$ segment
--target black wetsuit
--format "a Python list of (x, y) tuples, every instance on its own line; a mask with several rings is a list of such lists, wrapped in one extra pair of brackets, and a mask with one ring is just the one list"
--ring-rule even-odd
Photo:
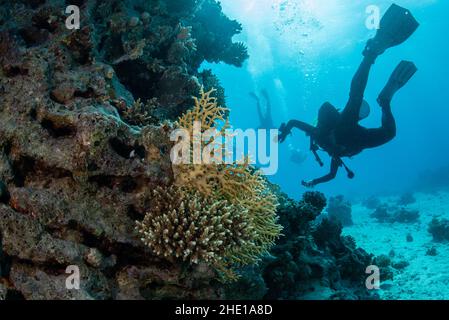
[(365, 149), (377, 147), (387, 143), (395, 137), (396, 133), (396, 123), (391, 110), (391, 101), (379, 101), (382, 108), (382, 124), (380, 128), (375, 128), (369, 129), (358, 124), (360, 120), (359, 116), (368, 79), (371, 67), (374, 63), (375, 58), (369, 57), (365, 57), (354, 77), (352, 81), (349, 101), (345, 108), (330, 129), (324, 130), (296, 120), (291, 120), (284, 129), (284, 132), (290, 132), (292, 128), (297, 128), (305, 132), (309, 135), (314, 143), (327, 152), (332, 157), (330, 174), (314, 180), (309, 185), (315, 185), (329, 181), (335, 178), (339, 168), (344, 165), (341, 159), (343, 157), (351, 157), (360, 153)]

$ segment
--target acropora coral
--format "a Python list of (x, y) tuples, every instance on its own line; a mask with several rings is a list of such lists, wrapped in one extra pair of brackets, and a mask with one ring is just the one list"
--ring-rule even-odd
[(200, 192), (185, 189), (174, 186), (160, 187), (154, 190), (152, 201), (153, 204), (142, 222), (138, 222), (137, 227), (145, 243), (157, 255), (162, 256), (170, 260), (177, 259), (195, 264), (203, 262), (220, 269), (246, 248), (255, 245), (251, 242), (257, 237), (256, 232), (247, 209), (224, 200), (204, 197)]
[[(256, 263), (265, 252), (272, 246), (280, 235), (282, 228), (277, 222), (276, 210), (277, 206), (277, 198), (269, 189), (265, 180), (260, 173), (250, 166), (248, 161), (236, 162), (229, 164), (189, 164), (173, 165), (175, 179), (174, 185), (166, 190), (155, 191), (156, 205), (146, 215), (144, 221), (138, 223), (138, 230), (143, 236), (144, 242), (160, 256), (176, 258), (193, 263), (205, 262), (211, 264), (228, 279), (234, 278), (233, 266)], [(212, 128), (221, 127), (221, 132), (228, 127), (227, 109), (218, 105), (216, 98), (212, 97), (213, 90), (205, 93), (202, 89), (200, 98), (194, 98), (195, 106), (178, 120), (177, 127), (184, 129), (193, 134), (193, 123), (198, 120), (201, 124), (201, 134)], [(202, 144), (216, 143), (215, 137)]]

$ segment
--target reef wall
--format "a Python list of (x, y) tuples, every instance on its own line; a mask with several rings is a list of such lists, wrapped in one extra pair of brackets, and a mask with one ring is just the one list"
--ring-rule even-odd
[[(77, 0), (71, 2), (81, 7), (81, 30), (68, 30), (65, 26), (67, 0), (0, 1), (0, 299), (217, 299), (229, 297), (229, 286), (218, 283), (213, 270), (205, 264), (185, 265), (157, 257), (144, 245), (135, 229), (135, 221), (142, 221), (152, 204), (152, 191), (171, 182), (173, 173), (169, 152), (172, 146), (168, 136), (175, 119), (193, 105), (192, 96), (197, 96), (201, 88), (218, 88), (218, 101), (224, 105), (224, 91), (211, 71), (197, 72), (202, 61), (223, 62), (240, 66), (248, 56), (244, 45), (231, 40), (241, 29), (240, 25), (224, 16), (216, 0), (191, 0), (111, 1)], [(341, 237), (338, 227), (329, 231), (326, 224), (314, 229), (309, 223), (322, 211), (322, 198), (317, 205), (308, 195), (300, 205), (281, 195), (279, 214), (287, 234), (273, 252), (273, 259), (251, 268), (264, 294), (248, 293), (246, 298), (302, 298), (318, 281), (337, 294), (341, 288), (363, 288), (359, 278), (351, 280), (353, 268), (360, 268), (370, 257), (361, 251), (357, 251), (351, 239)], [(81, 276), (81, 290), (66, 290), (67, 265), (78, 265)], [(238, 286), (250, 277), (244, 272)], [(352, 294), (351, 298), (361, 298), (364, 294)], [(238, 292), (240, 298), (246, 297), (243, 289)]]

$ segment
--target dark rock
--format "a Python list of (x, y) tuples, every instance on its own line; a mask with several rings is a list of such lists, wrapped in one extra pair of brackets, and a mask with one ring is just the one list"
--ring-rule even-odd
[(431, 233), (435, 242), (444, 242), (449, 241), (449, 220), (443, 218), (439, 219), (437, 218), (433, 218), (433, 219), (430, 223), (428, 228), (428, 232)]
[(436, 256), (438, 255), (438, 251), (437, 251), (436, 247), (433, 246), (426, 251), (426, 256)]
[(371, 214), (371, 217), (376, 219), (378, 222), (385, 223), (416, 223), (419, 219), (419, 211), (415, 210), (409, 210), (403, 207), (388, 206), (384, 204), (378, 207), (377, 207), (375, 211)]
[(387, 281), (388, 280), (392, 280), (394, 277), (394, 272), (392, 268), (392, 263), (390, 257), (386, 255), (382, 255), (375, 257), (373, 260), (373, 265), (377, 266), (380, 270), (380, 277), (381, 282)]
[(394, 250), (395, 249), (391, 249), (388, 255), (390, 258), (394, 258), (396, 254)]
[[(290, 199), (278, 191), (280, 203), (279, 209), (280, 221), (284, 228), (285, 235), (271, 252), (271, 256), (263, 261), (262, 266), (263, 277), (267, 291), (264, 298), (271, 299), (367, 299), (373, 297), (364, 285), (366, 267), (371, 264), (372, 256), (356, 246), (354, 239), (350, 237), (344, 237), (341, 233), (342, 229), (341, 225), (324, 218), (319, 224), (316, 220), (326, 205), (325, 197), (320, 193), (312, 192), (305, 193), (301, 201), (297, 202)], [(251, 273), (246, 277), (243, 273), (244, 280), (243, 284), (250, 282), (255, 277)], [(238, 298), (234, 293), (233, 298)]]
[(393, 222), (406, 223), (414, 223), (418, 221), (420, 216), (418, 210), (410, 210), (403, 208), (399, 208), (395, 213), (393, 216), (392, 220)]
[(226, 298), (232, 300), (260, 300), (264, 298), (267, 293), (268, 289), (262, 274), (263, 268), (256, 266), (250, 266), (241, 271), (242, 275), (241, 280), (231, 284), (226, 288)]
[(366, 199), (362, 202), (362, 205), (369, 209), (373, 210), (381, 206), (382, 205), (381, 201), (376, 197), (372, 196)]
[(409, 233), (408, 233), (406, 237), (406, 241), (409, 242), (413, 242), (414, 240), (413, 236)]
[(416, 203), (416, 199), (413, 193), (409, 192), (407, 193), (405, 193), (398, 199), (397, 204), (401, 206), (406, 206), (411, 204)]
[(343, 196), (338, 196), (330, 198), (327, 210), (329, 219), (333, 221), (341, 223), (343, 227), (353, 225), (352, 216), (352, 207), (349, 202), (345, 200)]
[(384, 255), (380, 255), (380, 256), (375, 257), (373, 261), (373, 264), (376, 265), (381, 268), (389, 267), (391, 264), (391, 260), (388, 256)]
[(9, 192), (8, 192), (6, 184), (2, 181), (0, 179), (0, 203), (7, 203), (9, 201), (10, 197)]
[(401, 261), (393, 263), (392, 266), (394, 268), (398, 270), (402, 270), (409, 266), (410, 265), (409, 262), (405, 261), (406, 260), (401, 260)]

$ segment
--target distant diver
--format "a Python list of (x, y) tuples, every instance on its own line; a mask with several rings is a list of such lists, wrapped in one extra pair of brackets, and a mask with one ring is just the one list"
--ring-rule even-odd
[(250, 95), (254, 100), (255, 98), (259, 118), (260, 124), (259, 129), (265, 129), (269, 130), (275, 128), (273, 121), (272, 114), (272, 107), (271, 100), (267, 91), (268, 90), (262, 89), (261, 93), (264, 98), (266, 102), (266, 107), (265, 112), (263, 112), (259, 96), (258, 96), (253, 92), (250, 93)]
[(294, 163), (299, 165), (303, 164), (306, 160), (307, 158), (307, 154), (303, 150), (296, 148), (292, 145), (291, 144), (288, 146), (290, 153), (290, 161)]
[(321, 149), (329, 154), (332, 159), (330, 173), (320, 178), (308, 182), (302, 181), (303, 186), (311, 188), (319, 184), (329, 182), (335, 178), (340, 167), (345, 167), (349, 178), (353, 179), (355, 175), (345, 164), (342, 160), (343, 157), (351, 157), (360, 153), (365, 149), (378, 147), (391, 141), (396, 135), (396, 123), (391, 110), (391, 102), (393, 97), (412, 77), (418, 71), (413, 62), (402, 61), (393, 72), (387, 84), (380, 94), (377, 100), (382, 110), (382, 124), (380, 128), (370, 129), (361, 126), (358, 122), (369, 116), (370, 110), (369, 106), (364, 99), (364, 94), (367, 84), (371, 67), (375, 62), (378, 56), (384, 53), (387, 49), (398, 45), (406, 41), (418, 28), (419, 24), (408, 10), (393, 4), (382, 18), (379, 29), (375, 37), (369, 40), (363, 53), (364, 58), (352, 81), (349, 100), (343, 111), (339, 112), (334, 106), (327, 102), (323, 104), (319, 111), (317, 127), (293, 119), (286, 124), (282, 124), (280, 128), (279, 142), (283, 143), (294, 127), (303, 131), (310, 137), (310, 148), (320, 166), (324, 165), (317, 152)]

